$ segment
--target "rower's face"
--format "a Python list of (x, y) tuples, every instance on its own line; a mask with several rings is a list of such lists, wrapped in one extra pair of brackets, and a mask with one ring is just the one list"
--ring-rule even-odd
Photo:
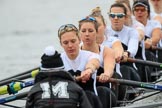
[(97, 34), (94, 23), (92, 22), (83, 22), (81, 25), (79, 32), (80, 31), (81, 40), (82, 40), (84, 44), (90, 45), (95, 42), (96, 42), (96, 38)]
[(160, 8), (162, 4), (162, 0), (150, 0), (150, 1), (154, 8)]
[(80, 41), (78, 36), (77, 36), (75, 31), (69, 31), (71, 32), (67, 32), (62, 35), (61, 36), (60, 42), (62, 46), (64, 49), (64, 50), (68, 56), (77, 56), (77, 55), (79, 51), (79, 47)]
[[(124, 14), (124, 9), (120, 7), (112, 7), (110, 11), (110, 15), (112, 13), (112, 16), (109, 15), (110, 21), (111, 21), (112, 27), (114, 30), (117, 30), (117, 31), (122, 29), (123, 26), (125, 21), (125, 16), (121, 16), (121, 14), (126, 15)], [(115, 16), (115, 17), (112, 17), (112, 16)], [(121, 16), (121, 17), (118, 17), (118, 16)], [(118, 16), (117, 15), (118, 15)]]
[(137, 20), (142, 23), (142, 22), (147, 20), (149, 15), (147, 9), (143, 6), (137, 6), (133, 9), (134, 15), (136, 19)]

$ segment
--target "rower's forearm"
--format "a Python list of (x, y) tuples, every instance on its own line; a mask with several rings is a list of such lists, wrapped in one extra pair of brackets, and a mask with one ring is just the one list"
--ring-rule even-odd
[(139, 34), (139, 41), (142, 41), (143, 40), (145, 35), (144, 36), (144, 31), (140, 29), (137, 30)]
[(99, 60), (95, 59), (90, 60), (88, 63), (87, 63), (85, 68), (88, 69), (86, 68), (90, 68), (94, 71), (98, 69), (100, 64)]
[(114, 65), (110, 65), (106, 67), (105, 65), (104, 70), (104, 74), (105, 72), (108, 76), (109, 74), (110, 79), (113, 75), (114, 73)]
[(161, 30), (157, 28), (157, 29), (154, 30), (152, 34), (151, 41), (152, 39), (152, 45), (156, 46), (159, 42), (161, 37)]

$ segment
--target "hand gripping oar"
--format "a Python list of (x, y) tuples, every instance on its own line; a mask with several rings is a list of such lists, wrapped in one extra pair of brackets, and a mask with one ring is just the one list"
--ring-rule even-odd
[[(124, 85), (133, 86), (137, 87), (150, 89), (154, 90), (158, 90), (162, 91), (162, 85), (160, 85), (148, 83), (135, 81), (123, 79), (110, 78), (108, 82), (119, 84)], [(75, 78), (77, 80), (75, 81), (80, 81), (81, 79), (81, 77), (79, 76)], [(100, 76), (97, 76), (97, 81), (99, 77)]]
[(39, 70), (40, 69), (35, 69), (37, 70), (34, 70), (30, 73), (23, 75), (22, 75), (18, 77), (13, 78), (3, 81), (0, 82), (0, 86), (2, 86), (10, 83), (11, 82), (18, 80), (21, 80), (33, 77), (33, 78), (38, 74)]
[(39, 69), (39, 67), (37, 67), (32, 69), (31, 69), (27, 71), (23, 72), (13, 76), (11, 76), (2, 80), (0, 80), (0, 82), (14, 78), (19, 77), (23, 75), (28, 74)]
[(161, 63), (150, 61), (147, 60), (147, 61), (139, 59), (129, 58), (127, 58), (126, 61), (129, 62), (142, 64), (146, 65), (153, 66), (160, 68), (162, 68), (162, 63)]
[(2, 104), (9, 102), (16, 100), (21, 99), (25, 97), (27, 97), (28, 92), (24, 92), (16, 95), (13, 95), (8, 97), (2, 98), (0, 98), (0, 104), (4, 105)]
[(21, 90), (22, 89), (33, 85), (34, 83), (33, 79), (32, 81), (22, 82), (13, 82), (8, 85), (7, 85), (0, 87), (0, 95), (9, 94), (14, 94)]

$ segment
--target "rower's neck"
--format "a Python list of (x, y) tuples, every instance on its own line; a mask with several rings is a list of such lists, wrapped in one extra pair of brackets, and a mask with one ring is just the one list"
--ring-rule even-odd
[(144, 20), (141, 22), (145, 27), (147, 23), (147, 18), (146, 20)]
[(82, 45), (82, 50), (85, 50), (90, 51), (95, 53), (99, 53), (99, 45), (96, 43), (92, 44), (94, 45)]
[(158, 8), (154, 8), (155, 13), (160, 14), (162, 13), (162, 7)]

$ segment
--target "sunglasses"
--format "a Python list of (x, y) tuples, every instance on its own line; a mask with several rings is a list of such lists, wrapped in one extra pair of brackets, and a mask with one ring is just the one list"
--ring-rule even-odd
[(126, 15), (123, 13), (109, 13), (109, 16), (112, 18), (116, 18), (114, 17), (121, 18), (122, 18)]
[(140, 12), (138, 11), (144, 12), (148, 9), (146, 8), (135, 8), (133, 10), (136, 12)]
[(78, 22), (85, 21), (91, 21), (94, 22), (92, 21), (96, 22), (96, 19), (93, 17), (88, 16), (88, 17), (82, 19)]
[(63, 34), (67, 32), (74, 31), (78, 32), (78, 29), (72, 24), (65, 24), (67, 25), (63, 25), (59, 28), (58, 33), (59, 38), (62, 34)]

